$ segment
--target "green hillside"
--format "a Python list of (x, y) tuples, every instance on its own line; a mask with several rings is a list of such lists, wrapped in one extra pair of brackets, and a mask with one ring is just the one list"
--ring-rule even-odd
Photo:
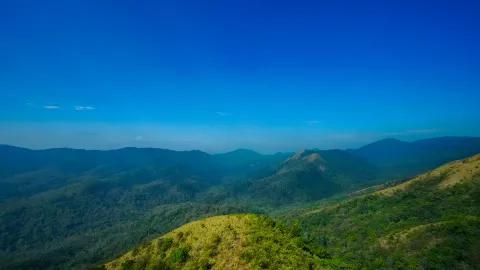
[(345, 151), (339, 150), (304, 150), (287, 159), (271, 174), (265, 177), (235, 183), (222, 187), (223, 190), (208, 193), (204, 196), (210, 200), (215, 199), (229, 202), (233, 201), (245, 203), (259, 207), (267, 211), (287, 205), (304, 203), (326, 198), (335, 194), (351, 191), (372, 183), (377, 179), (375, 168), (363, 160)]
[[(212, 155), (196, 151), (178, 151), (130, 148), (108, 151), (91, 151), (67, 149), (33, 150), (0, 145), (0, 269), (84, 269), (112, 259), (145, 242), (153, 239), (186, 223), (211, 216), (235, 213), (260, 213), (270, 215), (285, 213), (282, 218), (288, 223), (300, 220), (308, 241), (322, 258), (332, 257), (356, 265), (370, 265), (365, 258), (383, 259), (392, 264), (390, 250), (383, 257), (374, 253), (394, 246), (389, 238), (407, 240), (412, 234), (401, 231), (420, 233), (431, 228), (441, 229), (451, 225), (456, 226), (458, 215), (475, 228), (478, 206), (478, 187), (473, 184), (476, 180), (476, 163), (469, 160), (456, 162), (404, 184), (371, 194), (372, 184), (385, 183), (392, 178), (382, 178), (382, 170), (350, 151), (334, 150), (306, 150), (288, 158), (286, 154), (263, 155), (247, 150), (239, 150), (228, 153)], [(453, 157), (475, 148), (471, 140), (448, 138), (447, 146)], [(412, 164), (432, 164), (429, 160), (436, 155), (438, 147), (429, 147), (435, 151), (411, 160)], [(382, 143), (369, 153), (380, 159), (389, 150)], [(421, 143), (428, 145), (439, 145), (446, 139), (440, 139)], [(456, 234), (439, 230), (437, 237)], [(405, 258), (415, 256), (410, 253), (398, 255)], [(408, 261), (414, 261), (424, 257), (417, 255)], [(340, 200), (350, 192), (356, 195)], [(374, 239), (362, 239), (368, 234)], [(312, 204), (321, 206), (304, 208)], [(337, 202), (327, 202), (334, 197)], [(468, 252), (469, 258), (477, 258)], [(370, 247), (364, 251), (360, 246)], [(404, 250), (415, 250), (407, 246)]]
[(401, 184), (371, 193), (350, 198), (337, 203), (300, 210), (287, 214), (283, 218), (288, 221), (297, 220), (308, 235), (310, 241), (322, 248), (330, 255), (342, 258), (354, 269), (480, 269), (480, 154), (467, 159), (450, 163), (428, 173), (421, 175)]
[(213, 186), (232, 181), (237, 181), (270, 171), (283, 161), (285, 154), (261, 155), (250, 151), (248, 156), (237, 151), (220, 155), (211, 155), (197, 151), (175, 151), (159, 149), (144, 149), (130, 148), (108, 151), (93, 151), (66, 149), (33, 150), (14, 147), (0, 146), (0, 269), (82, 269), (103, 260), (112, 258), (134, 247), (143, 241), (148, 240), (193, 220), (214, 215), (254, 211), (244, 206), (225, 203), (205, 203), (196, 198)]
[(131, 251), (119, 258), (106, 264), (103, 268), (110, 270), (149, 269), (324, 269), (321, 259), (314, 255), (298, 236), (298, 232), (282, 226), (267, 217), (249, 214), (235, 215), (219, 216), (198, 221), (187, 224), (153, 241)]
[[(317, 207), (302, 208), (288, 212), (279, 217), (281, 223), (266, 217), (251, 214), (219, 216), (190, 223), (144, 245), (105, 265), (105, 269), (480, 269), (480, 154), (466, 159), (452, 162), (399, 184), (357, 194), (337, 202), (326, 202)], [(286, 162), (290, 171), (306, 165), (298, 159), (306, 158), (310, 160), (319, 159), (319, 155), (312, 157), (308, 155), (299, 155)]]

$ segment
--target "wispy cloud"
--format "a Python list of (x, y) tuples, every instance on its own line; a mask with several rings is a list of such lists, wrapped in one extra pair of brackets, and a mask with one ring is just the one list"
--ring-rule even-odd
[(51, 110), (55, 110), (60, 109), (60, 106), (56, 105), (47, 105), (43, 106), (44, 109)]
[(226, 117), (231, 115), (232, 114), (228, 112), (218, 111), (216, 113), (217, 115), (222, 117)]
[(96, 108), (92, 106), (74, 106), (74, 110), (77, 111), (86, 111), (95, 110)]

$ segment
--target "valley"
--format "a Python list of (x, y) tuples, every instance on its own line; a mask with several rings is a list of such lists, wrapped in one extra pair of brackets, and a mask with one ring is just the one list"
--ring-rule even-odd
[[(474, 155), (480, 152), (480, 138), (449, 137), (412, 142), (385, 140), (356, 149), (344, 150), (306, 150), (296, 153), (259, 154), (249, 150), (239, 150), (223, 154), (209, 154), (198, 151), (174, 151), (158, 149), (127, 148), (108, 151), (93, 151), (66, 149), (31, 150), (9, 146), (0, 146), (0, 268), (5, 269), (85, 269), (103, 267), (110, 269), (226, 269), (230, 263), (239, 269), (278, 269), (282, 266), (299, 269), (438, 269), (438, 265), (447, 265), (453, 269), (475, 269), (478, 264), (480, 197), (478, 186), (479, 157)], [(233, 251), (235, 255), (231, 261), (225, 254)]]

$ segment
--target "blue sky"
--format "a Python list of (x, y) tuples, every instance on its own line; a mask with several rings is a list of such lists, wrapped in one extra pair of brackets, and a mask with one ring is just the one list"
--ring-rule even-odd
[(97, 148), (113, 148), (125, 146), (148, 146), (178, 149), (198, 149), (215, 152), (244, 147), (266, 152), (293, 150), (312, 147), (326, 148), (353, 147), (381, 138), (392, 137), (409, 140), (446, 135), (480, 136), (480, 1), (143, 1), (20, 1), (0, 1), (0, 142), (36, 148), (58, 147)]

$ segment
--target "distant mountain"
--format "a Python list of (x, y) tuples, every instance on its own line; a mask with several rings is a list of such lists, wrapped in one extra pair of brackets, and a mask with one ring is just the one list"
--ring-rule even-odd
[(376, 179), (375, 168), (363, 160), (345, 151), (339, 150), (305, 150), (294, 155), (282, 163), (273, 174), (267, 176), (262, 178), (249, 180), (242, 183), (235, 183), (227, 189), (225, 197), (232, 198), (236, 198), (242, 201), (246, 201), (255, 202), (263, 206), (278, 206), (288, 204), (318, 200), (332, 195), (336, 193), (352, 190)]
[[(64, 148), (43, 150), (34, 150), (2, 145), (0, 149), (0, 199), (22, 196), (28, 196), (88, 179), (117, 178), (117, 182), (124, 184), (137, 184), (147, 182), (161, 178), (184, 179), (193, 177), (206, 185), (218, 184), (224, 181), (232, 181), (265, 174), (271, 171), (290, 154), (263, 155), (247, 150), (239, 150), (223, 154), (212, 155), (199, 151), (175, 151), (163, 149), (147, 148), (124, 148), (116, 150), (101, 151), (95, 150), (81, 150)], [(121, 173), (130, 172), (123, 177)]]
[(226, 163), (249, 163), (256, 160), (262, 160), (264, 156), (254, 151), (247, 149), (238, 149), (233, 151), (214, 155), (218, 158), (218, 159), (225, 162)]
[(350, 152), (364, 159), (379, 169), (383, 175), (383, 178), (394, 178), (398, 179), (413, 176), (417, 174), (434, 168), (446, 162), (467, 157), (480, 152), (480, 138), (476, 137), (442, 137), (409, 142), (405, 142), (394, 139), (387, 139), (372, 143), (355, 150), (350, 150)]
[(283, 219), (291, 221), (298, 220), (311, 240), (332, 257), (341, 258), (352, 269), (478, 269), (479, 264), (480, 230), (480, 154), (466, 159), (450, 163), (402, 183), (376, 191), (347, 198), (341, 201), (287, 213)]
[(199, 195), (216, 185), (245, 180), (256, 175), (263, 175), (279, 165), (283, 161), (281, 155), (253, 155), (239, 159), (231, 158), (238, 153), (226, 154), (228, 162), (222, 160), (222, 156), (212, 155), (198, 151), (173, 151), (169, 150), (128, 148), (108, 151), (91, 151), (67, 149), (33, 150), (6, 146), (0, 148), (0, 167), (3, 173), (0, 179), (0, 269), (83, 269), (101, 260), (114, 257), (144, 240), (165, 232), (192, 220), (213, 215), (255, 211), (247, 206), (224, 203), (209, 204), (198, 200)]
[(230, 215), (226, 216), (219, 216), (198, 221), (187, 224), (151, 242), (136, 248), (117, 259), (107, 264), (102, 268), (108, 270), (141, 269), (322, 269), (320, 258), (313, 254), (294, 231), (278, 225), (269, 218), (255, 215)]
[(250, 179), (259, 178), (273, 173), (278, 166), (286, 159), (292, 155), (292, 153), (279, 153), (268, 155), (260, 154), (254, 151), (246, 149), (239, 149), (230, 152), (219, 154), (215, 154), (213, 157), (217, 165), (223, 168), (236, 178), (232, 180), (245, 179)]

